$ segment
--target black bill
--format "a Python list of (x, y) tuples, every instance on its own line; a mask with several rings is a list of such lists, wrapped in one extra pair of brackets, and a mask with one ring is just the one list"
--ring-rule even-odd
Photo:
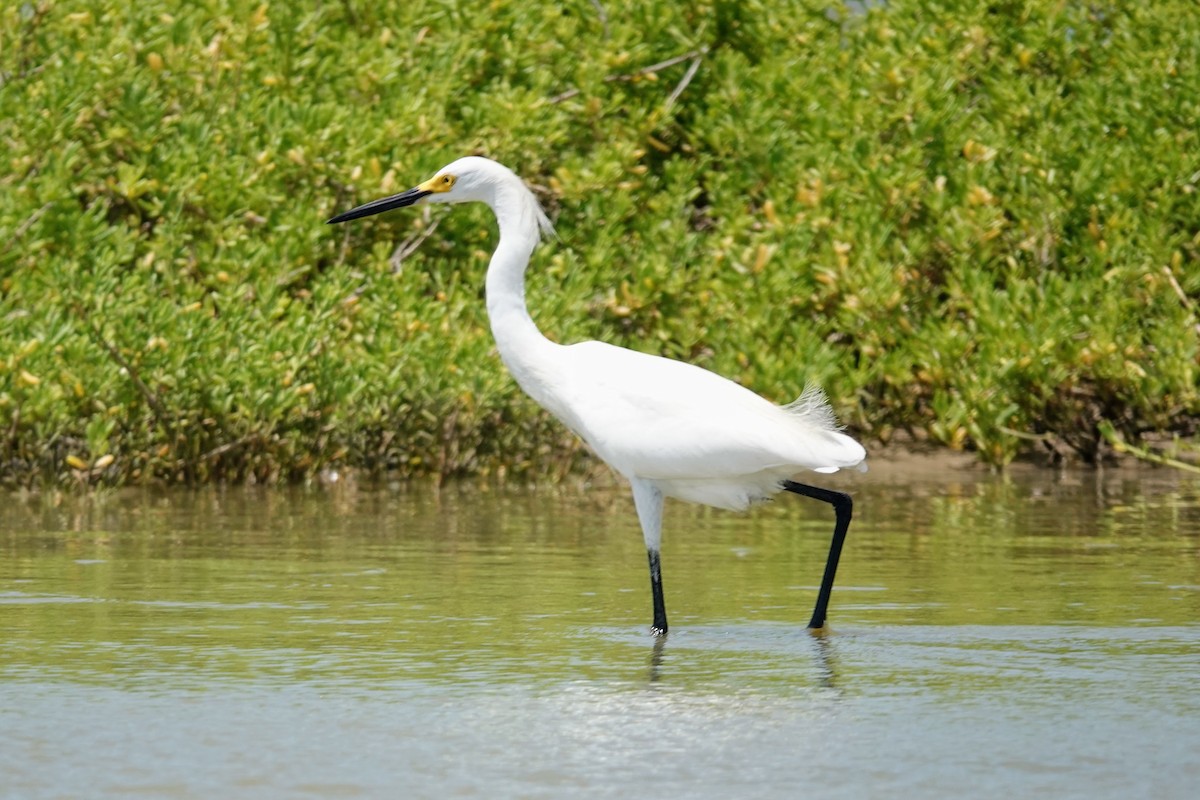
[(423, 198), (433, 193), (429, 190), (417, 187), (392, 196), (372, 201), (337, 215), (328, 220), (326, 224), (334, 224), (357, 219), (377, 214), (394, 209), (412, 205)]

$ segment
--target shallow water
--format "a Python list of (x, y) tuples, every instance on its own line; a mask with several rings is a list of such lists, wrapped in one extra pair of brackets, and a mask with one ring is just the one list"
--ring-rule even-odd
[(695, 797), (1193, 797), (1200, 766), (1200, 483), (1166, 471), (1052, 473), (1020, 470), (1008, 476), (880, 464), (869, 474), (821, 478), (855, 493), (856, 509), (824, 637), (805, 632), (832, 524), (828, 507), (791, 496), (744, 516), (668, 503), (663, 568), (672, 632), (665, 642), (648, 637), (650, 608), (645, 559), (631, 503), (620, 489), (423, 489), (247, 490), (3, 498), (0, 520), (0, 797), (625, 797), (635, 793)]

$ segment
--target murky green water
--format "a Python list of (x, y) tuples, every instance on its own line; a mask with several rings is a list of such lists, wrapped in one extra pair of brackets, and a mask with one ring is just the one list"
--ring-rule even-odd
[(745, 516), (668, 504), (663, 571), (673, 632), (665, 643), (652, 641), (645, 559), (631, 504), (620, 490), (239, 490), (58, 499), (3, 497), (0, 522), (0, 798), (625, 797), (635, 794), (713, 798), (1193, 797), (1200, 780), (1200, 483), (1166, 472), (987, 475), (878, 467), (869, 476), (835, 476), (858, 502), (824, 638), (804, 632), (830, 531), (827, 507), (792, 496)]

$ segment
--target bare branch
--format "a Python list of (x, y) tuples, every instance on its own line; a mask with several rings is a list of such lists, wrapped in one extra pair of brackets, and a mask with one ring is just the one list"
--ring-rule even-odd
[(630, 75), (620, 76), (611, 76), (605, 80), (631, 80), (645, 74), (655, 73), (664, 69), (689, 60), (698, 58), (707, 53), (708, 47), (703, 47), (671, 58), (644, 68)]
[(441, 220), (437, 218), (430, 221), (423, 230), (398, 245), (389, 260), (393, 273), (398, 273), (402, 268), (402, 262), (420, 247), (423, 242), (436, 230)]
[(143, 381), (138, 370), (129, 360), (124, 357), (116, 346), (104, 338), (100, 330), (90, 322), (85, 322), (92, 339), (105, 350), (113, 361), (123, 369), (165, 430), (168, 429), (168, 414), (161, 402)]
[(5, 253), (20, 239), (24, 236), (33, 225), (53, 206), (53, 202), (47, 202), (34, 212), (21, 223), (16, 228), (13, 233), (6, 241), (3, 248), (0, 253)]
[(664, 111), (669, 111), (693, 78), (698, 70), (701, 63), (701, 56), (697, 55), (692, 61), (688, 69), (667, 100), (664, 107)]
[(602, 26), (603, 35), (606, 40), (610, 37), (610, 32), (608, 24), (608, 17), (604, 8), (598, 0), (591, 0), (591, 2), (596, 11)]
[[(681, 83), (672, 94), (667, 106), (670, 106), (691, 80), (699, 66), (700, 61), (707, 52), (707, 47), (702, 47), (643, 68), (632, 73), (607, 75), (603, 80), (607, 83), (616, 82), (630, 82), (642, 77), (656, 73), (689, 60), (693, 62)], [(582, 91), (576, 87), (549, 98), (549, 103), (556, 104), (579, 95)]]
[(1164, 266), (1162, 270), (1166, 277), (1170, 285), (1177, 295), (1184, 307), (1190, 311), (1193, 305), (1192, 302), (1176, 279), (1170, 267)]

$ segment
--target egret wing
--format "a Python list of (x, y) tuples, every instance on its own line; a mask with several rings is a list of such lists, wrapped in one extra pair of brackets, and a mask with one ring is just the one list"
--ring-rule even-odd
[(865, 455), (860, 445), (832, 428), (832, 418), (823, 402), (810, 405), (811, 413), (779, 407), (734, 382), (693, 365), (596, 342), (572, 345), (562, 376), (570, 398), (564, 398), (575, 418), (567, 422), (607, 461), (627, 475), (666, 480), (719, 478), (790, 466), (800, 469), (833, 469), (858, 465)]

